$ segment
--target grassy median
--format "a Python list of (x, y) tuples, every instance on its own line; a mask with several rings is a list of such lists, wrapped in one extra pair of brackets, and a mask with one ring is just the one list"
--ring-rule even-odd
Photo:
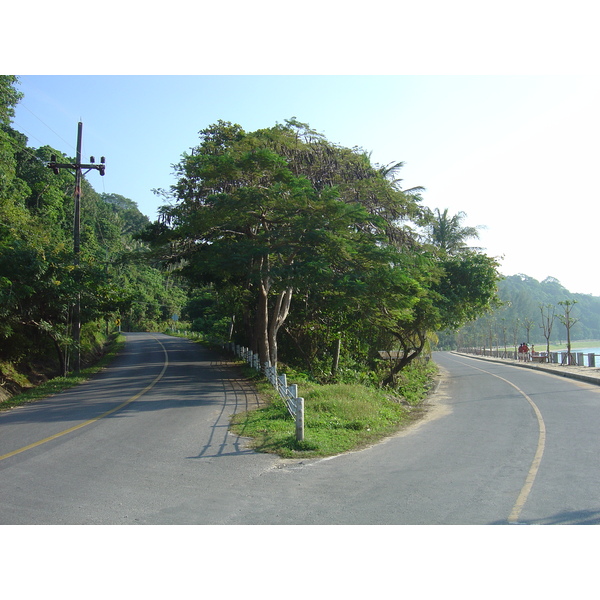
[(260, 452), (274, 453), (286, 458), (324, 457), (363, 448), (397, 432), (423, 414), (422, 403), (428, 392), (436, 370), (434, 364), (416, 366), (404, 375), (398, 391), (394, 393), (390, 391), (358, 384), (347, 384), (343, 383), (324, 385), (303, 381), (299, 386), (301, 395), (305, 400), (305, 440), (298, 442), (295, 436), (295, 424), (283, 401), (268, 382), (259, 374), (248, 369), (244, 373), (253, 380), (267, 407), (232, 416), (231, 430), (239, 436), (251, 438), (250, 446)]

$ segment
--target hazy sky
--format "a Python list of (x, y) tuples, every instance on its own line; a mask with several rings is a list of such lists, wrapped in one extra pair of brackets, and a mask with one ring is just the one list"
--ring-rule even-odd
[(251, 76), (92, 76), (24, 75), (19, 88), (25, 95), (15, 114), (14, 127), (28, 136), (30, 147), (48, 144), (72, 157), (75, 151), (78, 120), (83, 121), (83, 156), (106, 156), (106, 176), (91, 171), (87, 178), (98, 192), (118, 193), (137, 202), (141, 211), (153, 219), (162, 200), (151, 191), (174, 184), (171, 165), (198, 142), (198, 131), (220, 119), (240, 124), (247, 131), (270, 126), (294, 116), (324, 134), (331, 142), (367, 150), (379, 165), (402, 160), (405, 164), (400, 174), (403, 187), (425, 186), (424, 203), (431, 207), (467, 213), (466, 224), (483, 226), (479, 243), (490, 255), (502, 257), (501, 270), (505, 275), (524, 273), (540, 280), (553, 275), (571, 291), (600, 295), (600, 278), (596, 275), (599, 198), (597, 181), (598, 145), (600, 138), (600, 78), (585, 76)]
[(174, 184), (171, 165), (198, 142), (198, 131), (220, 119), (239, 123), (247, 132), (295, 117), (321, 132), (332, 142), (369, 151), (377, 164), (404, 161), (403, 187), (425, 186), (424, 201), (429, 207), (467, 212), (467, 225), (483, 225), (479, 243), (490, 255), (502, 257), (501, 270), (504, 274), (524, 273), (540, 280), (553, 275), (572, 291), (600, 295), (600, 278), (596, 275), (599, 204), (597, 180), (600, 91), (597, 58), (600, 54), (596, 4), (590, 0), (572, 0), (567, 4), (543, 0), (505, 0), (501, 3), (461, 0), (377, 1), (354, 5), (333, 0), (306, 0), (301, 4), (261, 0), (254, 2), (192, 3), (173, 0), (167, 5), (147, 5), (111, 0), (95, 5), (65, 0), (58, 12), (53, 4), (36, 5), (33, 19), (29, 3), (10, 3), (2, 10), (8, 26), (0, 39), (0, 72), (20, 75), (25, 98), (18, 108), (14, 126), (28, 136), (30, 146), (48, 145), (74, 156), (78, 120), (83, 122), (84, 157), (105, 155), (107, 163), (105, 178), (92, 171), (87, 178), (98, 192), (114, 192), (135, 200), (143, 212), (153, 219), (161, 200), (150, 190)]

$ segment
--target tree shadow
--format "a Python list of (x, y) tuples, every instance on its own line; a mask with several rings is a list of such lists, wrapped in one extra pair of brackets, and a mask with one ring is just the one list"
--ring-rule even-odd
[[(600, 510), (576, 510), (572, 511), (563, 511), (550, 516), (536, 519), (520, 519), (515, 525), (600, 525)], [(509, 523), (505, 520), (490, 523), (493, 525), (505, 525)]]
[[(161, 343), (133, 345), (121, 354), (109, 368), (82, 384), (49, 397), (0, 414), (0, 428), (7, 446), (23, 446), (36, 440), (28, 440), (28, 424), (48, 424), (43, 433), (32, 427), (32, 433), (37, 439), (53, 435), (74, 425), (102, 418), (102, 420), (131, 418), (139, 413), (195, 407), (211, 407), (209, 412), (199, 415), (199, 433), (207, 440), (196, 458), (252, 453), (244, 445), (243, 439), (228, 433), (230, 415), (257, 407), (259, 400), (252, 386), (242, 378), (235, 364), (215, 353), (188, 340), (165, 336), (160, 338)], [(0, 447), (0, 454), (16, 448)], [(220, 407), (215, 414), (214, 407)]]

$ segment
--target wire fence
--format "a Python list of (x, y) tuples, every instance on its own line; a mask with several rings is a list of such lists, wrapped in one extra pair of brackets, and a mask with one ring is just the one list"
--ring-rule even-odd
[(295, 420), (296, 428), (296, 437), (297, 441), (304, 441), (304, 398), (298, 396), (298, 386), (295, 384), (288, 385), (286, 374), (278, 375), (276, 366), (272, 366), (269, 361), (261, 365), (259, 355), (247, 348), (231, 342), (223, 345), (224, 349), (228, 350), (244, 360), (254, 369), (263, 373), (285, 402), (288, 411)]
[[(259, 372), (263, 373), (285, 402), (288, 411), (295, 420), (295, 433), (297, 441), (304, 441), (304, 398), (298, 396), (298, 386), (295, 384), (288, 385), (286, 374), (278, 375), (276, 366), (272, 366), (268, 360), (265, 364), (261, 365), (259, 355), (253, 352), (249, 349), (231, 342), (224, 342), (214, 339), (209, 342), (214, 345), (217, 345), (243, 359), (252, 368)], [(196, 332), (181, 330), (177, 330), (178, 334), (189, 338), (198, 340), (203, 339), (202, 335)], [(176, 329), (172, 327), (172, 332), (175, 333)]]

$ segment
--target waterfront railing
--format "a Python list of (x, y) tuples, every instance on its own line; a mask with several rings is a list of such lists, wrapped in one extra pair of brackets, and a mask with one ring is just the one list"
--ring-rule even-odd
[(526, 356), (522, 356), (517, 350), (496, 348), (487, 348), (469, 347), (467, 348), (458, 348), (459, 352), (476, 355), (503, 359), (520, 360), (561, 365), (565, 365), (589, 367), (600, 367), (600, 355), (595, 353), (571, 352), (569, 361), (569, 354), (566, 350), (546, 352), (529, 351)]

